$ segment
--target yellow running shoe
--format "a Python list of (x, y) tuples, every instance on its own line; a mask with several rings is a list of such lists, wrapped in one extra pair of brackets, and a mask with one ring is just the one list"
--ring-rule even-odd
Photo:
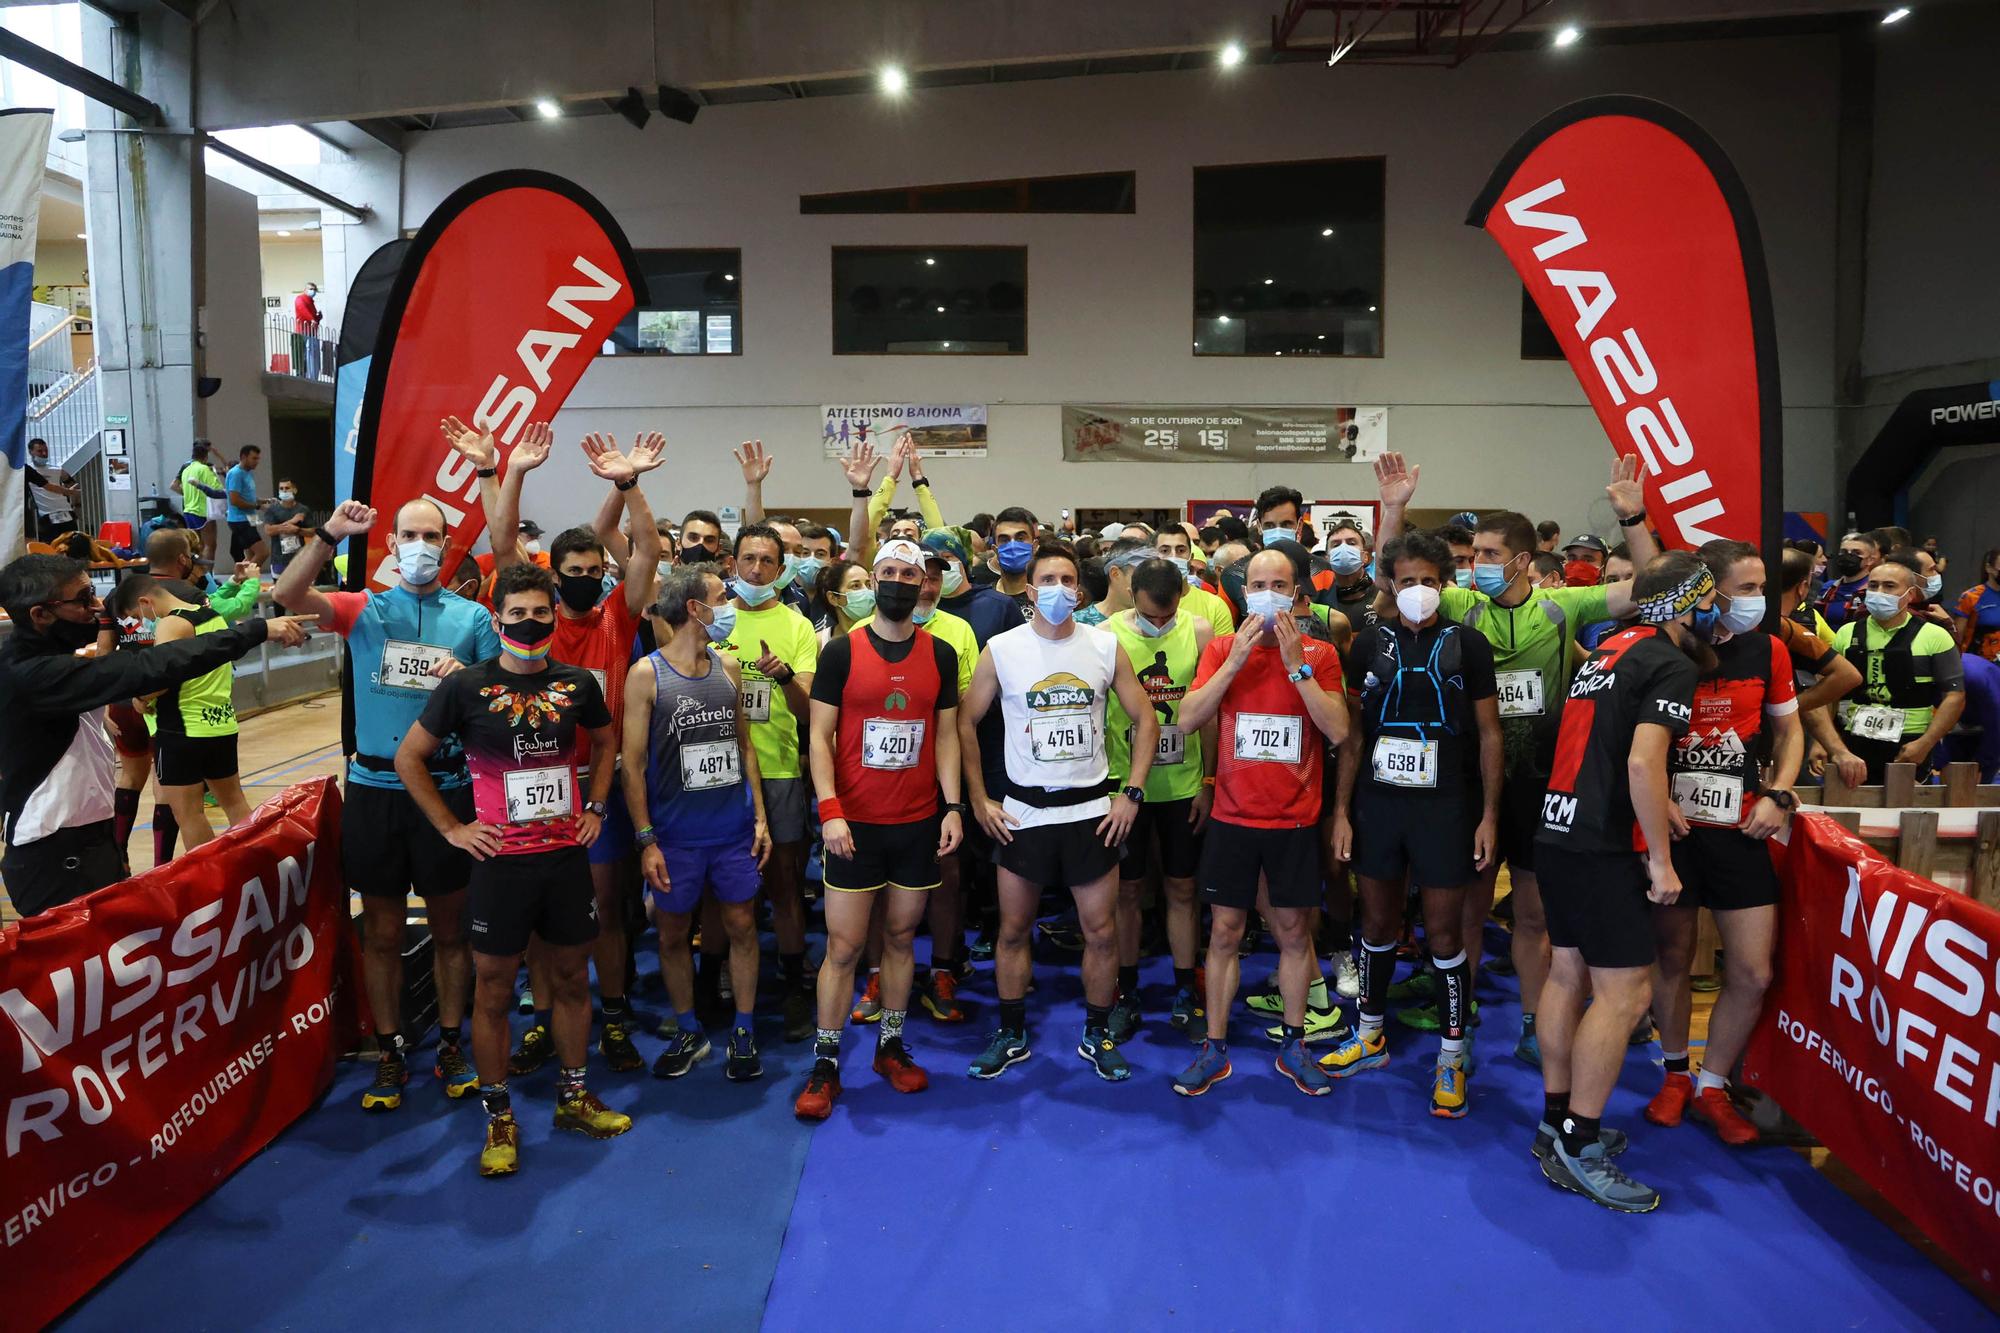
[(376, 1075), (372, 1084), (361, 1096), (361, 1109), (386, 1111), (398, 1109), (401, 1103), (402, 1089), (408, 1080), (407, 1064), (400, 1057), (378, 1059)]
[(480, 1175), (489, 1177), (513, 1174), (518, 1170), (518, 1149), (519, 1127), (511, 1112), (489, 1118), (485, 1144), (479, 1159)]
[(572, 1130), (596, 1139), (607, 1139), (627, 1132), (633, 1126), (630, 1116), (610, 1110), (592, 1093), (586, 1091), (558, 1101), (554, 1117), (555, 1128)]
[(1384, 1029), (1377, 1029), (1371, 1033), (1358, 1028), (1356, 1033), (1319, 1059), (1318, 1063), (1322, 1071), (1335, 1078), (1343, 1078), (1365, 1070), (1382, 1067), (1389, 1062)]
[(1431, 1097), (1431, 1114), (1443, 1118), (1462, 1118), (1467, 1114), (1469, 1099), (1469, 1081), (1462, 1055), (1447, 1055), (1441, 1052), (1437, 1060)]

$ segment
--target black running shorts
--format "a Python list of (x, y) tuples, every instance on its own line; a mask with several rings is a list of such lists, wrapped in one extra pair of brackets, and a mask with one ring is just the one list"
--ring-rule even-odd
[(1547, 776), (1525, 761), (1516, 769), (1505, 775), (1498, 809), (1497, 852), (1511, 870), (1535, 872), (1537, 863), (1537, 838), (1542, 824), (1542, 806), (1546, 791)]
[[(404, 899), (413, 891), (425, 898), (443, 896), (466, 889), (472, 863), (470, 855), (452, 846), (425, 818), (405, 789), (370, 786), (351, 781), (346, 784), (342, 823), (342, 855), (348, 886), (365, 896)], [(470, 823), (476, 816), (470, 783), (440, 792), (447, 805), (459, 820)]]
[(208, 781), (235, 777), (238, 773), (238, 735), (202, 736), (158, 735), (155, 744), (155, 767), (158, 780), (162, 786), (192, 786)]
[(1011, 829), (1012, 840), (995, 848), (995, 864), (1035, 885), (1075, 887), (1090, 885), (1119, 865), (1120, 848), (1107, 846), (1095, 830), (1105, 816), (1097, 815), (1062, 823)]
[(496, 856), (472, 863), (468, 903), (470, 944), (475, 953), (506, 957), (524, 954), (531, 934), (558, 948), (591, 943), (599, 932), (594, 890), (586, 848), (566, 847), (537, 852)]
[(887, 886), (913, 890), (925, 890), (939, 886), (941, 877), (937, 848), (940, 836), (940, 815), (901, 824), (848, 822), (855, 849), (852, 859), (837, 858), (829, 848), (823, 858), (823, 884), (831, 892), (867, 892)]
[(1265, 829), (1236, 825), (1212, 819), (1205, 830), (1199, 876), (1202, 902), (1246, 911), (1255, 906), (1260, 877), (1266, 882), (1271, 907), (1293, 909), (1319, 907), (1323, 894), (1320, 829), (1316, 823), (1292, 828)]
[(1657, 955), (1645, 857), (1639, 852), (1577, 852), (1544, 844), (1538, 850), (1537, 875), (1551, 946), (1578, 949), (1587, 965), (1596, 968), (1651, 967)]
[(1676, 906), (1723, 911), (1775, 906), (1780, 900), (1780, 887), (1767, 845), (1734, 829), (1693, 825), (1689, 836), (1671, 845), (1672, 862), (1683, 886)]
[(1455, 888), (1469, 885), (1476, 875), (1472, 841), (1482, 812), (1477, 791), (1466, 788), (1402, 792), (1385, 792), (1364, 777), (1356, 783), (1352, 804), (1353, 856), (1352, 867), (1359, 876), (1400, 884), (1408, 875), (1418, 888)]
[(1190, 825), (1191, 799), (1144, 803), (1124, 845), (1124, 857), (1120, 871), (1121, 879), (1128, 881), (1144, 879), (1157, 863), (1164, 877), (1185, 879), (1195, 877), (1199, 871), (1201, 839)]

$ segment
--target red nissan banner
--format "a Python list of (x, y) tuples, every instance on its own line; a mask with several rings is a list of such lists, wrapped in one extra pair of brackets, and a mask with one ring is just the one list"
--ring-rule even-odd
[(362, 558), (350, 565), (347, 585), (391, 586), (395, 581), (394, 522), (400, 506), (421, 496), (438, 502), (449, 533), (441, 574), (446, 583), (486, 527), (474, 468), (443, 441), (438, 423), (452, 414), (495, 434), (504, 460), (526, 424), (550, 420), (615, 328), (645, 295), (630, 248), (618, 225), (595, 199), (568, 180), (537, 171), (509, 170), (475, 179), (443, 200), (414, 239), (386, 303), (359, 419), (353, 495), (379, 511)]
[(1744, 1059), (1744, 1079), (1768, 1094), (1995, 1295), (2000, 1297), (2000, 913), (1893, 865), (1823, 815), (1796, 815), (1787, 845), (1774, 845), (1783, 891), (1775, 981)]
[(1771, 553), (1781, 540), (1781, 418), (1775, 338), (1762, 245), (1747, 193), (1724, 152), (1700, 127), (1666, 105), (1634, 96), (1589, 98), (1558, 110), (1528, 131), (1508, 152), (1469, 211), (1467, 222), (1488, 231), (1504, 250), (1555, 335), (1616, 450), (1640, 458), (1650, 521), (1671, 546), (1692, 548), (1717, 537), (1747, 541)]
[(310, 1108), (331, 1083), (336, 1053), (353, 1047), (358, 1033), (359, 973), (340, 868), (338, 788), (328, 777), (294, 787), (258, 808), (247, 822), (160, 868), (0, 930), (0, 1273), (7, 1304), (0, 1326), (35, 1328), (54, 1319)]

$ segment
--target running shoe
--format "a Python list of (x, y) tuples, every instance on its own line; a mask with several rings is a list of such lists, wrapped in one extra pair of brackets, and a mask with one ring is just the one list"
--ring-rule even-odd
[(926, 1090), (929, 1086), (927, 1073), (915, 1063), (903, 1042), (898, 1038), (879, 1043), (872, 1067), (877, 1074), (885, 1078), (898, 1093), (914, 1093)]
[[(1350, 1033), (1342, 1009), (1336, 1008), (1319, 1009), (1309, 1005), (1306, 1014), (1304, 1041), (1309, 1045), (1343, 1041)], [(1283, 1026), (1281, 1022), (1266, 1028), (1266, 1035), (1274, 1044), (1282, 1044), (1284, 1039)]]
[(1760, 1141), (1760, 1131), (1736, 1110), (1725, 1088), (1710, 1087), (1699, 1091), (1688, 1109), (1690, 1116), (1709, 1125), (1726, 1145), (1733, 1147), (1752, 1146)]
[(864, 992), (851, 1011), (851, 1019), (856, 1022), (870, 1023), (879, 1021), (882, 1008), (880, 994), (880, 972), (870, 972)]
[(1188, 1033), (1196, 1033), (1205, 1017), (1203, 1002), (1197, 996), (1195, 991), (1188, 987), (1179, 987), (1176, 992), (1169, 1018), (1170, 1026), (1176, 1030)]
[(705, 1032), (690, 1033), (678, 1030), (653, 1065), (652, 1072), (655, 1077), (667, 1079), (678, 1078), (686, 1074), (712, 1051), (712, 1045)]
[(1300, 1091), (1310, 1096), (1322, 1096), (1331, 1093), (1331, 1084), (1327, 1076), (1308, 1054), (1303, 1041), (1295, 1041), (1281, 1047), (1274, 1063), (1278, 1071), (1287, 1076)]
[(950, 970), (940, 970), (933, 968), (928, 974), (919, 994), (919, 1000), (923, 1008), (939, 1023), (956, 1024), (966, 1022), (966, 1014), (955, 998), (959, 978)]
[(1542, 1064), (1537, 1032), (1524, 1029), (1514, 1051), (1514, 1057), (1540, 1070)]
[(1277, 975), (1273, 972), (1260, 987), (1245, 996), (1244, 1001), (1246, 1007), (1256, 1012), (1268, 1014), (1282, 1014), (1284, 1005)]
[(1124, 1081), (1130, 1078), (1131, 1069), (1107, 1030), (1086, 1028), (1076, 1051), (1089, 1063), (1100, 1078), (1110, 1081)]
[(519, 1047), (509, 1056), (508, 1067), (510, 1075), (523, 1076), (537, 1071), (553, 1057), (554, 1051), (552, 1037), (547, 1027), (540, 1024), (532, 1025), (523, 1035)]
[(1037, 931), (1043, 941), (1052, 947), (1070, 953), (1081, 953), (1084, 947), (1083, 937), (1079, 926), (1074, 917), (1066, 916), (1050, 921), (1037, 923)]
[(1462, 1118), (1467, 1114), (1469, 1100), (1468, 1079), (1462, 1056), (1454, 1057), (1440, 1053), (1436, 1064), (1430, 1102), (1431, 1115), (1443, 1118)]
[(801, 1121), (825, 1121), (830, 1115), (841, 1090), (836, 1066), (830, 1061), (816, 1061), (805, 1085), (795, 1102), (794, 1113)]
[(814, 1036), (816, 1029), (816, 994), (812, 985), (808, 983), (788, 987), (783, 998), (783, 1039), (788, 1042), (798, 1042)]
[[(1420, 1031), (1432, 1032), (1441, 1031), (1440, 1003), (1434, 999), (1429, 1003), (1395, 1011), (1397, 1020), (1407, 1026)], [(1480, 1021), (1478, 1000), (1469, 1000), (1468, 1014), (1470, 1026), (1476, 1026)]]
[(527, 1015), (535, 1012), (535, 999), (531, 987), (524, 985), (521, 990), (517, 999), (516, 1007), (519, 1014)]
[(478, 1078), (459, 1045), (439, 1045), (434, 1064), (434, 1076), (441, 1081), (446, 1096), (453, 1100), (461, 1099), (477, 1091)]
[(1361, 992), (1361, 980), (1358, 967), (1351, 952), (1341, 948), (1333, 957), (1334, 988), (1339, 995), (1350, 1000), (1358, 999)]
[(1255, 952), (1261, 938), (1260, 929), (1254, 922), (1246, 926), (1238, 946), (1238, 959), (1244, 958)]
[(1668, 1072), (1661, 1087), (1645, 1108), (1644, 1117), (1649, 1122), (1662, 1127), (1678, 1127), (1695, 1096), (1694, 1084), (1691, 1076), (1683, 1072)]
[(1141, 1025), (1142, 1015), (1136, 996), (1121, 995), (1112, 1008), (1108, 1022), (1108, 1032), (1113, 1043), (1121, 1045), (1135, 1035)]
[(1628, 1045), (1633, 1046), (1643, 1045), (1655, 1039), (1656, 1029), (1649, 1014), (1642, 1018), (1638, 1024), (1628, 1036)]
[(982, 1079), (994, 1079), (1008, 1068), (1029, 1058), (1031, 1050), (1024, 1032), (1000, 1029), (993, 1035), (984, 1051), (972, 1061), (968, 1068), (969, 1076)]
[(656, 1029), (656, 1035), (664, 1040), (671, 1040), (679, 1031), (679, 1021), (676, 1014), (668, 1012), (662, 1018)]
[(763, 1069), (752, 1034), (748, 1028), (739, 1025), (733, 1029), (728, 1045), (724, 1076), (731, 1081), (742, 1082), (752, 1081), (762, 1076)]
[(491, 1177), (514, 1174), (518, 1168), (519, 1126), (513, 1115), (510, 1113), (489, 1118), (484, 1145), (479, 1158), (479, 1171), (482, 1176)]
[(1609, 1209), (1632, 1213), (1650, 1212), (1659, 1206), (1660, 1196), (1656, 1190), (1627, 1176), (1611, 1157), (1602, 1143), (1589, 1145), (1574, 1157), (1567, 1153), (1558, 1138), (1552, 1153), (1540, 1161), (1545, 1178), (1560, 1187), (1583, 1196)]
[[(1558, 1137), (1557, 1129), (1545, 1121), (1538, 1124), (1531, 1151), (1537, 1160), (1545, 1159), (1553, 1153)], [(1615, 1157), (1625, 1152), (1629, 1146), (1629, 1140), (1623, 1131), (1607, 1127), (1600, 1127), (1599, 1141), (1608, 1156)]]
[(1334, 1078), (1345, 1078), (1361, 1071), (1383, 1067), (1389, 1062), (1385, 1030), (1378, 1029), (1372, 1033), (1358, 1031), (1319, 1059), (1319, 1068)]
[(994, 955), (995, 945), (995, 935), (990, 924), (981, 927), (968, 949), (967, 957), (969, 961), (991, 961)]
[(407, 1063), (399, 1057), (378, 1058), (376, 1074), (372, 1084), (361, 1096), (361, 1107), (365, 1110), (390, 1111), (400, 1107), (403, 1087), (408, 1081)]
[(1387, 998), (1392, 1004), (1434, 999), (1436, 984), (1435, 975), (1427, 969), (1421, 968), (1401, 981), (1394, 983), (1387, 990)]
[(1468, 1027), (1463, 1033), (1462, 1062), (1465, 1073), (1469, 1077), (1475, 1073), (1476, 1062), (1475, 1057), (1475, 1030)]
[(1173, 1080), (1174, 1091), (1185, 1096), (1200, 1096), (1217, 1083), (1228, 1078), (1233, 1071), (1225, 1049), (1210, 1040), (1203, 1040), (1195, 1061)]
[(555, 1128), (575, 1131), (595, 1139), (606, 1139), (626, 1133), (633, 1126), (631, 1117), (607, 1108), (596, 1095), (588, 1091), (582, 1091), (559, 1100), (554, 1113)]
[(626, 1022), (622, 1020), (606, 1019), (602, 1027), (598, 1049), (614, 1072), (633, 1072), (644, 1067), (644, 1060), (628, 1035)]

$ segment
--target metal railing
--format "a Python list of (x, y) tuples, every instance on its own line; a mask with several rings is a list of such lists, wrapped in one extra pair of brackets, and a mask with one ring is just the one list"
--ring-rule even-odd
[(331, 384), (334, 379), (334, 350), (338, 337), (338, 330), (328, 323), (302, 324), (286, 314), (266, 309), (264, 327), (265, 369), (267, 373), (307, 379)]
[(81, 367), (68, 370), (31, 397), (27, 410), (26, 430), (30, 438), (42, 438), (49, 443), (51, 464), (64, 468), (97, 436), (102, 426), (100, 383), (97, 360), (93, 357)]
[(36, 302), (31, 305), (27, 374), (28, 396), (32, 400), (42, 395), (76, 370), (70, 335), (76, 318), (72, 313), (57, 306)]

